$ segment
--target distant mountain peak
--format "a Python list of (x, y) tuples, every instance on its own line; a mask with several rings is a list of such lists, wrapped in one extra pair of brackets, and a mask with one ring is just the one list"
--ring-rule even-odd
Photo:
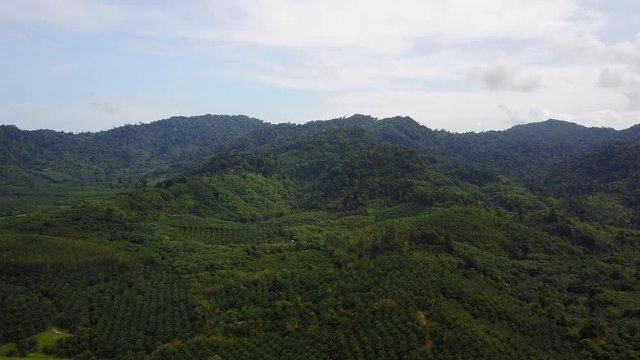
[(585, 128), (585, 126), (576, 123), (563, 120), (553, 119), (548, 119), (544, 121), (523, 124), (519, 124), (512, 127), (512, 128), (537, 128), (552, 127), (556, 128), (561, 127)]
[(420, 125), (417, 121), (412, 118), (408, 116), (393, 116), (395, 117), (391, 117), (378, 120), (381, 121), (398, 122), (403, 123), (408, 123)]
[(556, 141), (563, 141), (567, 137), (573, 138), (576, 136), (593, 137), (606, 136), (612, 136), (616, 132), (613, 128), (595, 127), (589, 127), (579, 124), (567, 121), (554, 119), (545, 120), (547, 121), (517, 125), (505, 131), (508, 133), (517, 133), (528, 134), (532, 136), (539, 136), (546, 137), (550, 139), (556, 139)]
[(636, 124), (622, 131), (629, 133), (638, 134), (640, 134), (640, 124)]

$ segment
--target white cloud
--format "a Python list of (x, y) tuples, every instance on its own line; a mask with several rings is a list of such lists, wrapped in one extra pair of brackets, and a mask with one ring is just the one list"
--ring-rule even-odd
[(218, 41), (229, 41), (295, 48), (362, 48), (377, 54), (394, 54), (408, 49), (416, 39), (432, 37), (448, 44), (494, 38), (525, 39), (542, 37), (551, 32), (561, 32), (575, 25), (588, 23), (581, 14), (578, 0), (487, 0), (482, 2), (465, 0), (305, 0), (259, 0), (235, 1), (225, 0), (184, 2), (169, 2), (162, 5), (135, 2), (128, 4), (94, 0), (25, 0), (17, 2), (5, 2), (1, 4), (0, 21), (42, 22), (67, 28), (86, 29), (122, 29), (141, 33)]
[[(244, 14), (239, 22), (221, 29), (214, 26), (211, 33), (220, 33), (233, 40), (296, 48), (345, 48), (349, 47), (362, 48), (378, 54), (393, 54), (407, 49), (414, 40), (427, 37), (436, 37), (443, 42), (462, 42), (490, 38), (538, 38), (550, 31), (561, 31), (569, 25), (567, 19), (574, 14), (576, 8), (575, 1), (568, 0), (548, 1), (525, 1), (503, 0), (478, 1), (402, 0), (391, 1), (371, 0), (313, 0), (307, 1), (285, 0), (255, 0), (236, 3), (238, 13)], [(203, 34), (195, 32), (189, 35), (199, 36)]]
[(618, 128), (626, 128), (636, 123), (640, 113), (625, 106), (625, 98), (607, 89), (594, 86), (599, 76), (599, 68), (582, 66), (565, 68), (541, 67), (533, 69), (545, 79), (545, 90), (535, 92), (445, 91), (434, 92), (414, 91), (358, 91), (337, 94), (327, 101), (324, 116), (330, 117), (353, 113), (368, 113), (380, 117), (392, 116), (397, 114), (408, 115), (431, 128), (443, 128), (456, 131), (504, 129), (519, 123), (539, 121), (550, 118), (563, 119), (593, 126), (606, 126)]
[(457, 0), (304, 0), (248, 0), (244, 1), (219, 1), (199, 2), (200, 6), (185, 6), (181, 3), (169, 11), (142, 12), (142, 19), (137, 19), (136, 29), (157, 36), (169, 36), (211, 41), (261, 45), (305, 51), (347, 49), (363, 51), (376, 56), (395, 56), (411, 51), (418, 40), (430, 39), (443, 44), (462, 44), (489, 39), (538, 39), (554, 34), (562, 34), (575, 29), (593, 29), (603, 21), (595, 15), (583, 10), (581, 0), (487, 0), (483, 1)]
[[(596, 7), (597, 2), (581, 0), (306, 0), (196, 0), (188, 2), (118, 2), (94, 0), (24, 0), (0, 2), (0, 22), (44, 24), (78, 32), (109, 32), (150, 39), (161, 46), (164, 40), (186, 42), (198, 49), (215, 49), (216, 55), (227, 58), (232, 66), (224, 69), (226, 79), (287, 89), (317, 92), (324, 97), (325, 110), (313, 117), (318, 118), (369, 112), (378, 116), (408, 115), (424, 121), (428, 125), (456, 130), (502, 128), (521, 122), (542, 120), (546, 117), (559, 117), (584, 123), (624, 127), (636, 121), (640, 104), (640, 38), (606, 43), (600, 36), (603, 29), (616, 21), (615, 15)], [(97, 102), (83, 110), (99, 112), (101, 116), (143, 117), (142, 111), (133, 111), (131, 106), (117, 106), (112, 102)], [(59, 73), (74, 70), (69, 64), (57, 64), (50, 70)]]
[(407, 87), (409, 83), (436, 81), (467, 81), (469, 69), (474, 65), (470, 62), (457, 60), (453, 61), (451, 54), (439, 53), (433, 56), (374, 58), (357, 51), (319, 51), (305, 55), (301, 61), (294, 66), (286, 66), (269, 62), (241, 59), (237, 61), (246, 64), (242, 69), (241, 73), (235, 75), (249, 81), (258, 81), (278, 87), (302, 90), (343, 91), (385, 88)]
[(559, 47), (580, 57), (580, 61), (605, 62), (619, 64), (627, 66), (630, 70), (640, 73), (640, 32), (635, 32), (635, 41), (624, 41), (611, 44), (607, 44), (598, 39), (594, 33), (572, 34), (568, 34), (564, 37), (558, 37), (553, 40)]

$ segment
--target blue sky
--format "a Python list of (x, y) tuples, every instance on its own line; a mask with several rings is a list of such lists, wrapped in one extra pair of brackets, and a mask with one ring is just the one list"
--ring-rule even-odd
[(477, 131), (507, 128), (516, 124), (558, 118), (593, 126), (624, 128), (640, 122), (640, 5), (637, 1), (563, 0), (393, 0), (224, 0), (202, 1), (0, 0), (0, 123), (27, 129), (46, 128), (69, 131), (96, 131), (129, 123), (148, 122), (176, 115), (219, 114), (244, 114), (272, 122), (303, 122), (361, 113), (380, 117), (407, 115), (432, 128), (460, 131)]

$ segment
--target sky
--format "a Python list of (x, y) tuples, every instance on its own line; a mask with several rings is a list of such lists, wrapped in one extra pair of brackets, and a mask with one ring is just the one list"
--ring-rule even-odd
[(347, 116), (357, 113), (378, 117), (409, 116), (429, 128), (461, 132), (505, 129), (517, 124), (556, 118), (585, 125), (623, 129), (640, 122), (640, 3), (636, 0), (213, 0), (0, 0), (0, 124), (13, 124), (23, 129), (43, 128), (76, 132), (105, 130), (126, 124), (145, 123), (177, 115), (243, 114), (271, 122), (303, 122)]

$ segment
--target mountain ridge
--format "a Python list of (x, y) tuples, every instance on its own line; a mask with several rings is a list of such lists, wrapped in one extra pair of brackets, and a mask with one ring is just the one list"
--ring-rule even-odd
[[(107, 194), (62, 203), (55, 197), (50, 208), (4, 214), (0, 221), (0, 355), (33, 353), (36, 333), (55, 326), (74, 334), (42, 349), (48, 356), (90, 359), (379, 359), (634, 359), (640, 354), (638, 261), (640, 253), (637, 158), (640, 146), (628, 135), (553, 122), (499, 133), (457, 134), (429, 129), (408, 118), (380, 120), (358, 114), (354, 118), (304, 124), (265, 125), (251, 121), (238, 128), (229, 120), (235, 136), (199, 136), (216, 142), (191, 149), (182, 149), (191, 139), (184, 133), (172, 140), (172, 121), (168, 131), (137, 134), (143, 127), (120, 129), (123, 144), (139, 139), (134, 147), (113, 147), (100, 158), (106, 169), (125, 171), (134, 165), (144, 165), (140, 181)], [(0, 192), (10, 190), (6, 199), (26, 203), (47, 185), (17, 165), (3, 165), (0, 175), (13, 183), (0, 185)], [(62, 146), (51, 158), (61, 171), (75, 165), (73, 149)], [(165, 172), (166, 154), (172, 154), (184, 166)], [(22, 156), (34, 155), (35, 142), (11, 150)], [(159, 139), (177, 145), (162, 149), (149, 144)], [(43, 135), (50, 149), (59, 146), (49, 132)], [(24, 163), (48, 167), (43, 156)], [(56, 195), (69, 195), (78, 189), (61, 187)], [(548, 130), (558, 126), (571, 129), (560, 135)], [(539, 189), (528, 183), (541, 180)], [(570, 176), (554, 178), (563, 171)]]
[(18, 126), (14, 124), (0, 124), (0, 129), (5, 128), (14, 128), (23, 132), (30, 132), (49, 131), (59, 133), (77, 135), (107, 133), (121, 128), (158, 126), (163, 123), (175, 121), (196, 121), (208, 118), (214, 119), (217, 117), (222, 117), (252, 120), (272, 125), (282, 124), (299, 125), (317, 124), (334, 121), (338, 122), (351, 121), (355, 121), (362, 124), (365, 123), (396, 121), (404, 121), (416, 124), (427, 128), (433, 131), (441, 131), (453, 134), (479, 134), (489, 132), (502, 132), (511, 130), (515, 128), (525, 127), (554, 126), (572, 126), (590, 129), (609, 129), (617, 132), (631, 130), (640, 131), (640, 123), (632, 125), (627, 128), (619, 129), (603, 126), (589, 126), (566, 120), (550, 118), (545, 120), (515, 124), (508, 128), (504, 129), (493, 129), (477, 131), (470, 131), (456, 132), (443, 129), (430, 128), (428, 124), (423, 124), (409, 116), (402, 116), (400, 115), (380, 118), (364, 114), (355, 114), (343, 117), (317, 120), (310, 120), (306, 122), (297, 123), (287, 122), (273, 123), (243, 114), (209, 114), (183, 116), (177, 115), (162, 119), (155, 120), (147, 123), (125, 124), (108, 129), (92, 131), (83, 131), (79, 132), (75, 131), (56, 130), (44, 128), (36, 129), (22, 129)]
[[(16, 165), (37, 176), (56, 181), (106, 181), (122, 183), (134, 182), (146, 173), (154, 177), (162, 176), (156, 169), (185, 161), (195, 164), (205, 157), (226, 149), (241, 149), (273, 143), (275, 138), (282, 142), (304, 133), (312, 133), (338, 128), (364, 128), (385, 142), (413, 147), (426, 154), (446, 158), (457, 164), (488, 165), (508, 175), (521, 175), (521, 168), (532, 160), (527, 152), (548, 153), (550, 162), (569, 157), (598, 144), (615, 140), (635, 141), (640, 139), (640, 125), (623, 130), (588, 127), (569, 122), (551, 119), (541, 122), (517, 125), (507, 130), (459, 133), (431, 129), (409, 117), (398, 116), (380, 119), (367, 115), (356, 114), (349, 117), (312, 121), (301, 124), (272, 124), (242, 115), (207, 115), (187, 117), (173, 117), (146, 124), (128, 125), (98, 132), (71, 133), (48, 130), (21, 130), (13, 125), (0, 125), (0, 165)], [(61, 169), (55, 161), (60, 158), (67, 159), (72, 168)], [(114, 163), (130, 163), (128, 169), (118, 168), (118, 174), (114, 174)], [(549, 166), (539, 161), (534, 166)]]

